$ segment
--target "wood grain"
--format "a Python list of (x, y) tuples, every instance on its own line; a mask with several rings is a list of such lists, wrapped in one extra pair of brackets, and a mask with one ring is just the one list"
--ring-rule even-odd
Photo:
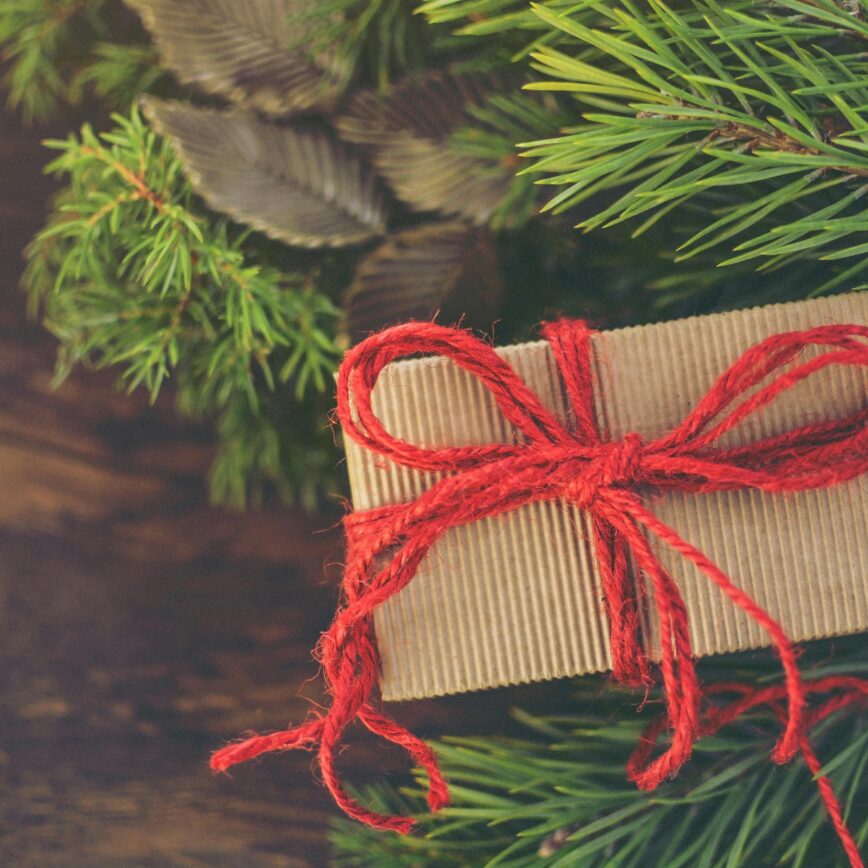
[(0, 859), (4, 865), (319, 865), (325, 861), (325, 829), (331, 813), (327, 799), (310, 779), (308, 757), (298, 756), (217, 779), (206, 769), (209, 751), (248, 727), (276, 727), (305, 713), (319, 694), (316, 682), (297, 695), (305, 679), (315, 673), (308, 653), (334, 602), (334, 579), (321, 567), (339, 548), (336, 533), (314, 534), (335, 516), (310, 517), (278, 507), (243, 516), (207, 506), (204, 478), (213, 451), (209, 431), (179, 422), (168, 396), (155, 407), (117, 392), (112, 377), (79, 372), (58, 390), (51, 388), (54, 341), (24, 317), (25, 303), (17, 287), (21, 249), (41, 221), (50, 187), (41, 176), (42, 150), (36, 132), (22, 132), (9, 115), (0, 117), (0, 566), (0, 664), (4, 673), (0, 695)]

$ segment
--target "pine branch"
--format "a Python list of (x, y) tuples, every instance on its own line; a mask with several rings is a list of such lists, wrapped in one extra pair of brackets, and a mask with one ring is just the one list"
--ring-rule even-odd
[[(334, 341), (337, 311), (307, 275), (282, 272), (249, 256), (249, 239), (199, 207), (171, 146), (148, 129), (135, 109), (129, 117), (115, 116), (116, 128), (99, 136), (85, 125), (80, 136), (47, 143), (61, 153), (47, 170), (67, 176), (70, 184), (60, 195), (52, 219), (30, 246), (25, 281), (33, 306), (42, 308), (46, 323), (61, 341), (58, 375), (61, 379), (77, 362), (97, 367), (119, 366), (128, 389), (144, 386), (154, 398), (169, 378), (179, 379), (179, 401), (186, 412), (223, 417), (222, 427), (238, 442), (238, 419), (247, 419), (257, 431), (272, 429), (281, 404), (325, 388), (339, 353)], [(292, 482), (278, 475), (283, 465), (249, 453), (224, 460), (214, 490), (238, 503), (243, 499), (249, 470), (266, 471), (285, 489)]]
[(534, 136), (547, 135), (562, 128), (568, 121), (569, 114), (560, 103), (549, 94), (542, 99), (535, 94), (523, 93), (491, 93), (480, 105), (467, 106), (468, 121), (451, 135), (450, 143), (456, 155), (470, 157), (482, 164), (490, 173), (498, 169), (510, 178), (503, 196), (488, 219), (489, 225), (495, 229), (519, 229), (538, 214), (540, 206), (540, 189), (533, 181), (532, 176), (520, 173), (521, 163), (514, 144)]
[[(768, 754), (776, 729), (768, 715), (759, 714), (697, 745), (696, 756), (676, 780), (652, 793), (642, 793), (626, 782), (624, 764), (643, 728), (626, 694), (591, 677), (580, 680), (572, 705), (584, 711), (548, 716), (516, 713), (528, 736), (519, 739), (506, 737), (452, 738), (434, 744), (453, 787), (454, 804), (436, 816), (425, 815), (423, 786), (398, 791), (386, 785), (365, 793), (366, 802), (390, 811), (418, 813), (424, 831), (414, 836), (385, 836), (346, 820), (337, 821), (332, 838), (338, 865), (404, 868), (427, 866), (592, 866), (625, 868), (791, 864), (796, 866), (843, 865), (846, 860), (823, 813), (813, 777), (798, 761), (781, 768), (770, 767)], [(813, 738), (849, 816), (863, 843), (868, 835), (868, 824), (863, 823), (868, 740), (858, 713), (850, 708), (819, 727)], [(703, 663), (704, 677), (765, 679), (776, 664), (769, 653), (754, 653)], [(827, 663), (828, 643), (815, 644), (802, 663), (814, 660), (815, 674), (865, 672), (859, 638), (836, 643), (834, 663)]]
[[(544, 27), (531, 11), (529, 0), (426, 0), (419, 5), (417, 12), (425, 16), (433, 24), (448, 24), (455, 28), (458, 35), (467, 36), (482, 36), (501, 35), (516, 31), (545, 31)], [(564, 0), (548, 0), (547, 6), (563, 10), (573, 7), (575, 3)]]
[[(523, 154), (536, 160), (532, 170), (550, 175), (542, 182), (562, 187), (546, 207), (561, 212), (611, 189), (620, 191), (615, 201), (596, 209), (579, 224), (585, 231), (643, 217), (635, 232), (642, 232), (662, 216), (697, 196), (718, 209), (716, 217), (681, 245), (682, 259), (732, 238), (739, 240), (729, 263), (762, 257), (771, 268), (795, 257), (859, 260), (846, 264), (856, 277), (868, 264), (864, 242), (856, 240), (868, 227), (868, 212), (860, 204), (868, 174), (868, 64), (861, 48), (866, 26), (859, 17), (826, 0), (810, 4), (787, 0), (758, 12), (754, 3), (719, 6), (715, 0), (693, 0), (677, 10), (653, 0), (645, 13), (627, 2), (610, 4), (586, 2), (560, 15), (541, 5), (535, 14), (578, 54), (546, 46), (534, 52), (535, 66), (547, 79), (527, 88), (565, 92), (594, 110), (583, 115), (585, 122), (563, 136), (530, 144)], [(815, 213), (798, 214), (801, 203), (817, 203)], [(749, 229), (767, 230), (751, 237)], [(761, 189), (764, 195), (743, 195)]]
[(161, 68), (156, 50), (151, 45), (130, 43), (117, 43), (105, 41), (94, 44), (87, 61), (71, 79), (69, 100), (74, 105), (83, 104), (87, 95), (91, 93), (105, 106), (126, 110), (143, 93), (161, 89), (168, 76), (165, 70)]

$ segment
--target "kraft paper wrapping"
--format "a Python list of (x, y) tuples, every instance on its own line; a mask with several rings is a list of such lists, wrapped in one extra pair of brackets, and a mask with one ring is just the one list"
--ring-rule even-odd
[[(449, 531), (431, 551), (413, 581), (375, 613), (375, 631), (382, 663), (381, 688), (385, 700), (404, 700), (603, 671), (610, 668), (606, 620), (586, 516), (565, 502), (546, 502)], [(830, 489), (782, 496), (746, 491), (700, 495), (675, 493), (650, 497), (649, 505), (661, 519), (702, 550), (776, 618), (796, 641), (868, 631), (868, 496), (864, 479)], [(832, 323), (867, 323), (868, 292), (602, 332), (593, 341), (598, 416), (615, 438), (633, 430), (649, 439), (673, 428), (741, 352), (770, 334)], [(390, 432), (423, 446), (515, 442), (516, 435), (482, 385), (445, 359), (427, 358), (395, 363), (383, 372), (374, 393), (374, 407)], [(747, 420), (720, 442), (735, 446), (812, 421), (851, 413), (866, 405), (868, 372), (832, 366), (794, 388), (761, 414)], [(701, 656), (768, 645), (765, 633), (688, 562), (655, 544), (655, 550), (680, 587), (688, 609), (695, 652)], [(359, 510), (412, 500), (438, 477), (400, 467), (344, 438), (354, 507)], [(568, 410), (556, 367), (545, 341), (497, 350), (563, 422)], [(656, 633), (653, 619), (646, 631), (649, 652), (655, 657)]]

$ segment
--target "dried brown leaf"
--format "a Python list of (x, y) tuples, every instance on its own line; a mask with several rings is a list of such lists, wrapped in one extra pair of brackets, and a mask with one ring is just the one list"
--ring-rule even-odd
[(125, 0), (139, 15), (154, 39), (165, 65), (173, 71), (181, 82), (274, 116), (284, 116), (314, 108), (330, 108), (336, 96), (337, 78), (331, 75), (325, 58), (311, 58), (298, 46), (303, 43), (303, 34), (293, 31), (302, 27), (301, 0)]
[(496, 77), (484, 75), (459, 75), (435, 70), (420, 78), (411, 78), (396, 86), (385, 96), (368, 91), (357, 94), (337, 124), (340, 135), (348, 141), (370, 146), (375, 164), (398, 198), (418, 211), (436, 211), (469, 219), (478, 224), (485, 224), (509, 192), (513, 174), (508, 167), (494, 167), (479, 159), (459, 152), (450, 139), (454, 132), (472, 121), (467, 107), (482, 104), (489, 93), (504, 86)]
[(323, 128), (282, 126), (266, 122), (240, 109), (216, 110), (148, 97), (143, 102), (144, 112), (156, 130), (172, 140), (194, 189), (214, 208), (277, 239), (303, 247), (338, 247), (363, 242), (384, 232), (385, 206), (376, 176), (351, 149)]
[(494, 247), (489, 233), (466, 222), (450, 221), (428, 224), (404, 230), (390, 237), (361, 261), (345, 297), (346, 329), (353, 341), (385, 326), (414, 319), (423, 320), (430, 319), (439, 312), (441, 322), (454, 322), (461, 319), (471, 325), (489, 326), (496, 313), (501, 290)]

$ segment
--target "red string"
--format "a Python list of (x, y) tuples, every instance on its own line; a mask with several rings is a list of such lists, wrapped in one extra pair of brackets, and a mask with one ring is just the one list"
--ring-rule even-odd
[[(582, 322), (562, 321), (544, 326), (571, 406), (574, 424), (565, 428), (492, 348), (465, 331), (426, 323), (411, 323), (377, 333), (347, 353), (338, 377), (338, 417), (345, 432), (359, 444), (397, 463), (418, 470), (446, 474), (413, 502), (349, 514), (345, 520), (348, 544), (343, 602), (318, 649), (332, 704), (296, 728), (231, 744), (213, 755), (211, 767), (219, 771), (267, 752), (300, 748), (315, 750), (324, 783), (346, 814), (376, 828), (408, 833), (414, 822), (408, 817), (380, 815), (355, 802), (343, 789), (333, 764), (346, 727), (354, 721), (405, 749), (429, 776), (428, 803), (433, 811), (448, 803), (448, 791), (431, 748), (382, 712), (375, 697), (379, 663), (372, 627), (372, 612), (409, 583), (431, 547), (450, 528), (507, 512), (537, 501), (562, 499), (590, 512), (610, 631), (614, 676), (625, 683), (648, 686), (653, 679), (640, 632), (640, 604), (628, 572), (629, 556), (651, 584), (661, 637), (660, 671), (667, 715), (644, 735), (628, 766), (628, 776), (647, 791), (679, 772), (698, 740), (757, 706), (770, 705), (784, 727), (771, 757), (782, 764), (800, 753), (814, 775), (821, 767), (806, 734), (825, 715), (868, 696), (868, 681), (848, 677), (802, 681), (794, 646), (779, 623), (694, 546), (660, 520), (642, 503), (641, 490), (708, 492), (738, 489), (785, 492), (823, 488), (856, 478), (868, 469), (868, 409), (844, 418), (809, 424), (738, 448), (717, 445), (723, 435), (797, 383), (832, 365), (868, 365), (868, 327), (835, 325), (775, 335), (744, 352), (672, 432), (647, 443), (634, 433), (614, 442), (596, 424), (589, 329)], [(380, 374), (393, 360), (422, 353), (444, 355), (479, 379), (491, 392), (505, 418), (524, 436), (522, 443), (424, 448), (390, 434), (375, 414), (370, 397)], [(700, 686), (692, 652), (687, 611), (677, 586), (651, 549), (650, 537), (680, 553), (765, 630), (781, 661), (785, 679), (780, 686), (758, 689), (742, 685)], [(819, 792), (852, 866), (863, 865), (828, 778), (818, 777)], [(833, 693), (822, 706), (808, 708), (809, 694)], [(664, 729), (669, 731), (668, 746), (655, 756), (655, 746)], [(802, 351), (811, 346), (822, 350), (805, 362)], [(724, 693), (735, 694), (726, 705), (710, 700)]]

